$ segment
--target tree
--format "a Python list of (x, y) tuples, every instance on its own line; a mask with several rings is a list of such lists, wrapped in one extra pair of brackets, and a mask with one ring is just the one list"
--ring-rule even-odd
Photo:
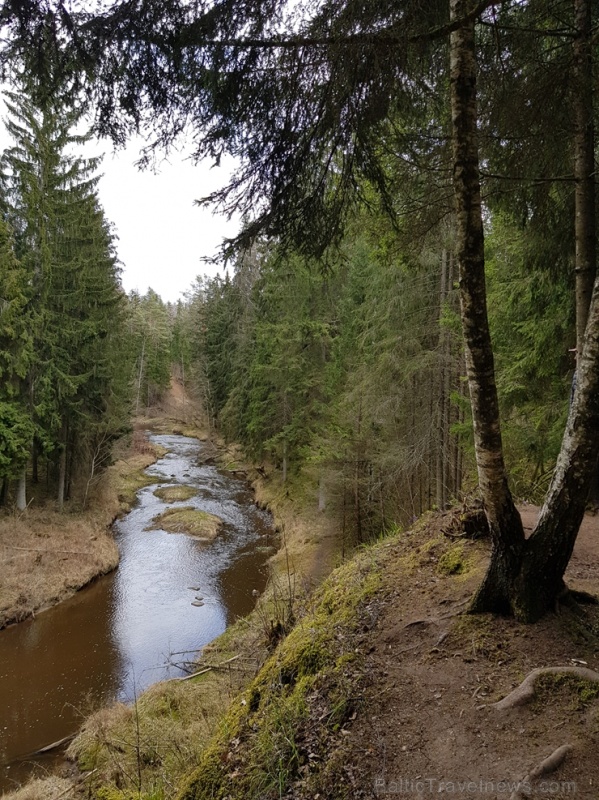
[[(595, 282), (578, 370), (577, 387), (554, 477), (536, 530), (527, 541), (510, 491), (503, 456), (492, 348), (487, 318), (484, 245), (478, 144), (476, 20), (493, 6), (510, 11), (517, 25), (536, 4), (461, 0), (447, 2), (358, 4), (323, 2), (309, 15), (293, 15), (283, 2), (235, 4), (141, 3), (133, 17), (120, 2), (103, 14), (85, 18), (49, 4), (42, 14), (7, 3), (8, 38), (20, 48), (27, 47), (33, 34), (49, 47), (36, 47), (32, 67), (53, 70), (56, 77), (73, 77), (72, 64), (79, 63), (78, 87), (86, 70), (98, 102), (100, 129), (119, 139), (154, 113), (159, 143), (168, 144), (189, 122), (195, 126), (196, 155), (217, 158), (227, 151), (243, 161), (229, 188), (210, 197), (226, 210), (241, 210), (251, 219), (238, 241), (251, 241), (260, 230), (313, 254), (338, 239), (355, 202), (366, 199), (364, 185), (376, 185), (382, 204), (392, 215), (395, 210), (388, 163), (426, 145), (415, 140), (415, 124), (423, 120), (422, 98), (443, 89), (444, 41), (449, 35), (450, 87), (453, 153), (452, 174), (457, 218), (462, 323), (465, 339), (479, 481), (493, 540), (492, 561), (473, 608), (513, 613), (531, 621), (550, 609), (563, 588), (563, 576), (579, 527), (599, 444), (599, 286)], [(574, 33), (578, 81), (570, 102), (586, 92), (580, 111), (589, 110), (589, 62), (592, 55), (591, 0), (578, 0), (570, 31), (554, 33), (570, 44)], [(581, 159), (577, 184), (591, 190), (588, 134), (585, 146), (576, 147)], [(542, 4), (535, 19), (541, 23), (540, 38), (549, 34), (553, 8)], [(578, 207), (581, 235), (590, 241), (587, 219), (589, 204), (581, 196)], [(577, 118), (578, 134), (587, 133), (591, 116)], [(114, 83), (127, 87), (120, 104), (115, 103)]]
[(27, 281), (25, 272), (15, 256), (13, 242), (6, 223), (0, 219), (0, 464), (0, 478), (2, 482), (2, 499), (9, 480), (19, 477), (19, 489), (17, 495), (17, 507), (23, 511), (27, 504), (26, 495), (25, 470), (35, 432), (35, 428), (27, 402), (25, 380), (33, 355), (33, 345), (27, 303)]
[(87, 139), (72, 132), (81, 115), (81, 110), (62, 111), (51, 103), (37, 107), (32, 99), (33, 91), (24, 85), (22, 92), (9, 94), (7, 127), (14, 143), (3, 155), (3, 184), (7, 214), (16, 232), (16, 244), (22, 267), (26, 313), (30, 331), (31, 347), (26, 371), (22, 375), (22, 399), (35, 425), (33, 460), (34, 481), (37, 476), (37, 455), (40, 450), (58, 461), (57, 500), (61, 509), (68, 492), (74, 464), (93, 439), (99, 422), (114, 396), (116, 365), (114, 346), (120, 331), (122, 300), (113, 237), (95, 194), (97, 159), (82, 159), (67, 151)]
[(168, 309), (159, 296), (150, 288), (143, 297), (133, 291), (129, 297), (127, 321), (129, 345), (132, 349), (133, 375), (131, 376), (135, 395), (135, 413), (139, 413), (143, 406), (148, 407), (158, 401), (170, 383), (171, 371), (171, 321)]

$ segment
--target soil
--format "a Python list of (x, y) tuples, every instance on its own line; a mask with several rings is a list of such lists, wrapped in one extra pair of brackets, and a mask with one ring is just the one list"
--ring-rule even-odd
[[(331, 796), (361, 798), (386, 796), (506, 798), (543, 797), (597, 800), (599, 796), (599, 688), (573, 679), (542, 679), (532, 703), (502, 713), (491, 705), (511, 692), (535, 667), (585, 664), (599, 672), (599, 607), (591, 605), (576, 609), (563, 608), (533, 626), (489, 615), (471, 616), (462, 613), (482, 575), (488, 555), (488, 544), (469, 542), (463, 546), (463, 574), (440, 574), (441, 558), (433, 533), (443, 530), (444, 518), (436, 517), (410, 539), (409, 549), (419, 555), (406, 570), (406, 545), (391, 544), (384, 572), (385, 589), (375, 630), (365, 639), (364, 683), (368, 685), (354, 719), (346, 727), (330, 759), (343, 764)], [(570, 587), (599, 594), (599, 517), (586, 515), (566, 578)], [(559, 769), (527, 781), (530, 794), (514, 794), (514, 785), (531, 775), (532, 770), (564, 744), (572, 747)], [(525, 527), (532, 531), (539, 509), (529, 505), (521, 508)]]

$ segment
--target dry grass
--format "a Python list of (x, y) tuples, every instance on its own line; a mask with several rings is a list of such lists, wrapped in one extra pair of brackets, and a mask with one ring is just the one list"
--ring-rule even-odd
[(154, 491), (154, 495), (165, 502), (172, 502), (189, 500), (192, 497), (196, 496), (198, 492), (197, 488), (185, 485), (173, 485), (158, 488)]
[(9, 624), (23, 620), (44, 608), (62, 601), (97, 577), (114, 569), (118, 565), (119, 554), (108, 527), (119, 513), (127, 511), (135, 501), (137, 490), (152, 480), (142, 472), (160, 454), (146, 440), (134, 435), (133, 439), (121, 445), (121, 458), (105, 472), (91, 494), (87, 510), (58, 512), (53, 501), (31, 505), (25, 513), (7, 512), (0, 519), (0, 569), (2, 576), (0, 587), (0, 629)]
[(217, 536), (223, 524), (220, 518), (207, 512), (199, 510), (191, 506), (172, 508), (155, 517), (152, 521), (151, 530), (158, 529), (174, 533), (185, 533), (202, 539), (211, 540)]
[(108, 530), (92, 515), (69, 515), (42, 509), (30, 510), (24, 516), (11, 515), (0, 520), (0, 567), (2, 574), (0, 593), (0, 628), (11, 622), (20, 621), (42, 608), (62, 600), (97, 576), (108, 572), (116, 567), (119, 557), (117, 548)]
[(71, 790), (73, 784), (69, 780), (57, 777), (52, 777), (44, 779), (37, 779), (30, 782), (22, 788), (12, 792), (3, 795), (3, 800), (58, 800), (63, 797), (72, 797)]

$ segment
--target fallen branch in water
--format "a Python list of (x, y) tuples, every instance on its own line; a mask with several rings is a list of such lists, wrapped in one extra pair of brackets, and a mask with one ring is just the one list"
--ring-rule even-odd
[(197, 672), (191, 674), (183, 677), (178, 677), (170, 679), (172, 681), (186, 681), (191, 679), (202, 675), (213, 670), (217, 670), (234, 661), (240, 658), (240, 653), (224, 661), (219, 664), (210, 665)]
[(36, 755), (48, 753), (64, 744), (73, 740), (77, 734), (73, 733), (61, 739), (43, 747), (36, 751)]

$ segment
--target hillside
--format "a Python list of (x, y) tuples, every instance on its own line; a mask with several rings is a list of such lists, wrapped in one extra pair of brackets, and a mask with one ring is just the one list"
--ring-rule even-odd
[[(384, 541), (334, 574), (312, 616), (302, 622), (304, 632), (313, 631), (312, 639), (298, 648), (298, 636), (291, 635), (245, 695), (249, 709), (240, 722), (238, 709), (229, 714), (227, 733), (204, 757), (201, 766), (180, 797), (185, 800), (219, 797), (368, 798), (384, 794), (435, 795), (519, 798), (512, 788), (519, 780), (531, 786), (533, 796), (596, 798), (599, 772), (596, 756), (599, 731), (599, 684), (560, 674), (543, 675), (536, 684), (536, 695), (529, 704), (502, 712), (493, 705), (506, 696), (534, 669), (552, 666), (599, 668), (599, 614), (596, 608), (563, 609), (533, 627), (489, 616), (473, 617), (463, 613), (487, 558), (487, 545), (468, 541), (451, 544), (442, 532), (448, 519), (439, 516), (427, 518), (413, 530)], [(589, 576), (590, 559), (597, 556), (597, 519), (587, 518), (570, 571), (574, 585), (598, 586)], [(324, 664), (315, 657), (323, 636), (322, 608), (335, 584), (342, 596), (333, 612), (333, 639)], [(346, 612), (357, 593), (363, 595), (352, 614)], [(351, 580), (352, 570), (362, 570), (362, 581)], [(375, 580), (379, 583), (374, 592), (365, 588)], [(278, 685), (271, 679), (278, 668)]]

